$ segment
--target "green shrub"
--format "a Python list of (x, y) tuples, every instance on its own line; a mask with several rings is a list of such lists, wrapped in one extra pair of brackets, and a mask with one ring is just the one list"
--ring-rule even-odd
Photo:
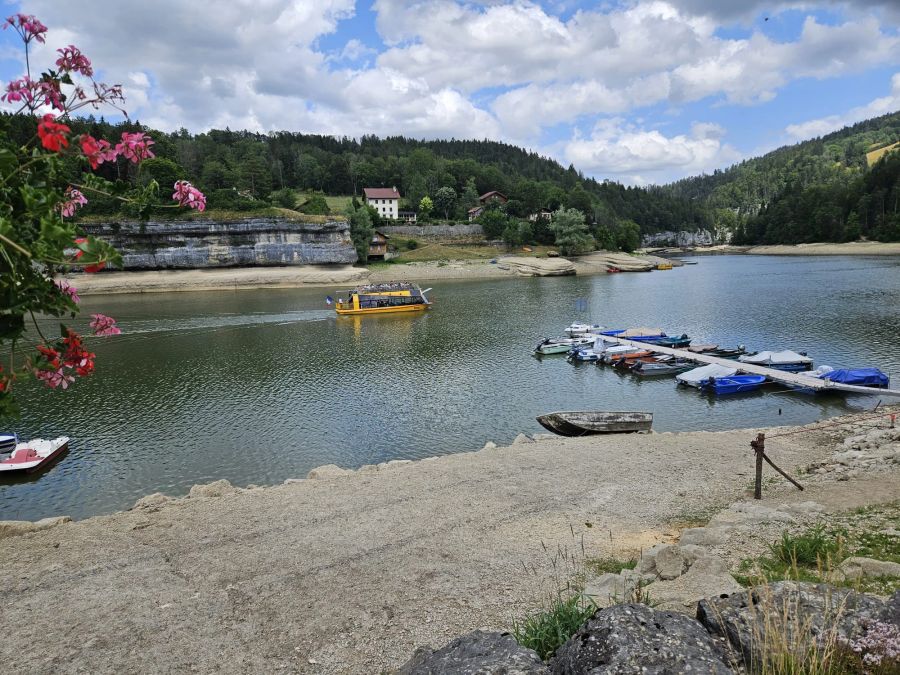
[[(313, 194), (297, 209), (304, 214), (317, 215), (329, 215), (331, 212), (324, 195), (320, 194)], [(371, 224), (371, 219), (369, 221)]]
[(221, 188), (210, 192), (206, 194), (207, 200), (207, 207), (211, 209), (219, 209), (235, 211), (246, 211), (255, 209), (260, 207), (259, 202), (242, 196), (235, 190), (231, 188)]
[(297, 198), (294, 190), (287, 188), (282, 188), (282, 189), (275, 191), (270, 194), (270, 199), (274, 205), (289, 209), (295, 209), (297, 204)]
[(807, 567), (812, 567), (824, 563), (838, 551), (839, 545), (837, 541), (827, 536), (822, 526), (817, 526), (799, 535), (791, 535), (787, 532), (783, 532), (781, 540), (770, 545), (770, 552), (776, 560), (788, 565), (796, 564)]

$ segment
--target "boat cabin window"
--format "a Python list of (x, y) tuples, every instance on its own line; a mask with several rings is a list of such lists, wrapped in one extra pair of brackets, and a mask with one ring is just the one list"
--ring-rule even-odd
[(401, 306), (423, 304), (423, 301), (420, 295), (402, 296), (366, 295), (359, 295), (360, 308), (396, 307)]

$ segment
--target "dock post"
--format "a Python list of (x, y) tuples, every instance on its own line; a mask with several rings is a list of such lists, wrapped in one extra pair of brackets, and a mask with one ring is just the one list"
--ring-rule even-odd
[(756, 440), (751, 441), (750, 445), (754, 449), (756, 462), (755, 467), (755, 478), (754, 499), (761, 500), (763, 460), (765, 449), (765, 434), (759, 433)]

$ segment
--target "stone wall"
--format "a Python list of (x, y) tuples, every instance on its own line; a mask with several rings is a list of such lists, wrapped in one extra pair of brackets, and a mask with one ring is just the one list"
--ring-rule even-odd
[(123, 260), (122, 268), (130, 270), (149, 269), (191, 269), (245, 266), (275, 266), (321, 264), (352, 264), (358, 259), (350, 237), (348, 221), (338, 217), (316, 218), (301, 221), (277, 217), (248, 217), (226, 221), (162, 221), (111, 223), (82, 225), (85, 232), (103, 238), (121, 252)]
[(377, 229), (388, 236), (411, 237), (417, 237), (425, 239), (465, 239), (484, 236), (481, 225), (468, 223), (467, 224), (445, 225), (408, 225), (386, 226)]
[(715, 236), (708, 230), (702, 229), (697, 231), (666, 231), (653, 234), (646, 234), (642, 236), (641, 243), (642, 247), (676, 246), (681, 247), (708, 246), (715, 243)]

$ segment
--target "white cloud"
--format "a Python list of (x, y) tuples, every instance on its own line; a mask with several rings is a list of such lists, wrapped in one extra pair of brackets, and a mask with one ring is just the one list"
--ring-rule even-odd
[(690, 133), (667, 137), (659, 131), (642, 129), (616, 118), (601, 121), (594, 128), (589, 138), (572, 140), (565, 145), (564, 154), (567, 160), (589, 173), (604, 175), (614, 175), (629, 182), (634, 182), (638, 176), (643, 181), (664, 182), (672, 177), (705, 171), (732, 163), (741, 157), (736, 150), (721, 141), (726, 131), (717, 125), (706, 123), (695, 123)]
[(865, 105), (854, 108), (844, 113), (806, 121), (801, 123), (789, 125), (785, 130), (788, 136), (795, 141), (799, 141), (821, 136), (864, 120), (900, 110), (900, 72), (892, 76), (890, 94), (876, 99)]

